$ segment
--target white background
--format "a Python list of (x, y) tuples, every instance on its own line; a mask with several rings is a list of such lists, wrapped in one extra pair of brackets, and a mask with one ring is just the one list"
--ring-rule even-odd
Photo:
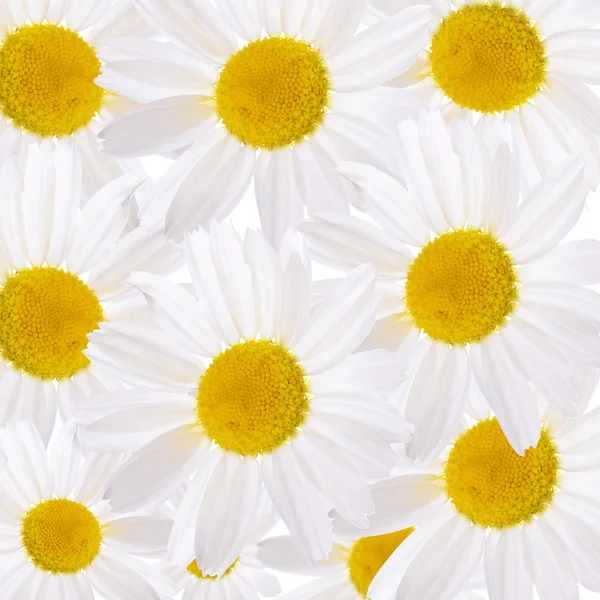
[[(586, 208), (579, 222), (566, 239), (569, 240), (595, 238), (600, 237), (600, 192), (593, 192), (588, 196)], [(242, 235), (246, 228), (260, 229), (260, 223), (256, 206), (253, 187), (252, 185), (240, 204), (232, 214), (231, 218), (237, 230)], [(149, 157), (141, 160), (155, 182), (156, 182), (168, 167), (172, 161), (163, 158)], [(303, 578), (276, 573), (285, 591), (292, 590), (303, 581)], [(332, 271), (313, 263), (313, 271), (315, 278), (319, 279), (332, 276)], [(600, 600), (600, 593), (594, 593), (581, 588), (581, 600)], [(600, 406), (600, 386), (592, 402), (592, 407)], [(285, 527), (279, 524), (272, 534), (285, 534)], [(482, 598), (488, 597), (482, 591)], [(600, 285), (596, 291), (600, 291)], [(600, 436), (598, 441), (600, 445)]]

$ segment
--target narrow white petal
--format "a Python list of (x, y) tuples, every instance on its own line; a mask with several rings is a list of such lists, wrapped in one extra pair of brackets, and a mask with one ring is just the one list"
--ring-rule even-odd
[(320, 304), (310, 318), (304, 334), (293, 349), (296, 355), (304, 362), (307, 372), (313, 374), (331, 367), (354, 351), (365, 338), (374, 323), (377, 299), (374, 293), (374, 278), (372, 270), (368, 267), (359, 267), (343, 280), (328, 300)]
[(207, 147), (205, 152), (181, 183), (166, 216), (166, 234), (179, 242), (186, 231), (193, 231), (199, 227), (204, 226), (213, 219), (222, 219), (229, 215), (244, 195), (254, 175), (256, 160), (256, 152), (253, 148), (242, 146), (238, 140), (219, 131), (217, 135)]
[(407, 9), (371, 27), (355, 36), (352, 40), (329, 59), (328, 64), (334, 88), (340, 91), (351, 91), (365, 88), (384, 83), (408, 69), (429, 41), (426, 29), (431, 19), (429, 8), (422, 6), (416, 6)]
[(229, 30), (219, 14), (213, 6), (205, 2), (200, 3), (189, 0), (180, 0), (177, 5), (166, 3), (162, 0), (135, 0), (136, 6), (143, 16), (175, 43), (195, 54), (199, 53), (219, 62), (223, 62), (237, 50), (234, 33)]
[(106, 185), (95, 194), (88, 202), (81, 213), (67, 260), (69, 269), (77, 273), (82, 273), (93, 267), (100, 258), (112, 245), (122, 233), (128, 218), (127, 204), (131, 196), (143, 181), (132, 175), (124, 175), (118, 179)]
[(124, 466), (112, 482), (105, 495), (105, 499), (109, 500), (113, 509), (118, 512), (129, 512), (165, 500), (180, 483), (188, 476), (195, 465), (193, 460), (204, 439), (202, 433), (191, 431), (188, 425), (170, 431), (160, 436), (136, 453)]
[(264, 456), (261, 463), (264, 485), (278, 512), (286, 524), (294, 541), (305, 559), (312, 564), (328, 556), (332, 547), (332, 535), (328, 512), (321, 495), (310, 482), (306, 481), (290, 447), (284, 445), (274, 453)]
[(156, 153), (163, 153), (181, 148), (200, 138), (205, 129), (213, 126), (213, 109), (201, 102), (198, 96), (183, 95), (160, 99), (140, 106), (115, 119), (99, 133), (103, 149), (109, 156), (124, 158), (149, 155)]

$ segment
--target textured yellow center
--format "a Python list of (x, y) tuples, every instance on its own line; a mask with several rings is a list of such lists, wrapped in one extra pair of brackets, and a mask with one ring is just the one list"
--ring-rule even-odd
[(4, 358), (18, 368), (33, 376), (43, 379), (61, 379), (70, 377), (88, 366), (90, 360), (81, 353), (88, 345), (87, 335), (98, 327), (99, 322), (103, 320), (103, 312), (97, 297), (93, 291), (74, 274), (52, 267), (33, 267), (18, 271), (6, 279), (0, 291), (0, 350)]
[(348, 561), (349, 572), (351, 580), (359, 594), (367, 599), (367, 593), (372, 581), (383, 565), (405, 539), (413, 532), (415, 528), (408, 528), (389, 534), (362, 538), (355, 542), (350, 550)]
[(547, 431), (543, 428), (537, 447), (526, 450), (524, 456), (518, 455), (509, 444), (496, 418), (480, 422), (462, 435), (453, 446), (445, 465), (444, 474), (447, 494), (457, 510), (476, 524), (485, 527), (502, 528), (517, 525), (543, 512), (552, 500), (557, 482), (559, 463), (556, 448)]
[(311, 46), (302, 41), (288, 38), (274, 37), (251, 42), (231, 57), (222, 70), (216, 86), (216, 101), (218, 114), (228, 131), (246, 144), (259, 148), (274, 149), (290, 145), (313, 133), (323, 121), (329, 97), (329, 79), (325, 65), (319, 53)]
[(498, 2), (466, 5), (443, 20), (432, 41), (430, 53), (430, 62), (433, 77), (446, 96), (462, 107), (486, 113), (491, 113), (511, 110), (525, 103), (539, 91), (545, 79), (547, 66), (545, 45), (534, 26), (522, 12), (510, 6), (503, 6)]
[(198, 566), (196, 560), (193, 560), (187, 567), (187, 571), (192, 575), (200, 579), (209, 580), (213, 581), (226, 578), (231, 574), (236, 567), (239, 561), (239, 557), (225, 572), (222, 576), (213, 576), (205, 574), (203, 572)]
[(68, 135), (89, 123), (101, 107), (104, 91), (93, 82), (100, 73), (101, 64), (93, 48), (76, 33), (63, 27), (51, 24), (34, 24), (20, 27), (8, 35), (0, 46), (0, 110), (7, 119), (12, 119), (14, 124), (40, 136), (61, 136)]
[(100, 523), (88, 508), (81, 504), (67, 499), (51, 499), (38, 504), (27, 512), (22, 523), (21, 535), (24, 548), (30, 559), (38, 569), (55, 574), (72, 574), (88, 567), (92, 564), (99, 553), (102, 541), (102, 533)]
[(199, 421), (209, 437), (223, 449), (245, 455), (254, 456), (272, 451), (287, 441), (303, 423), (309, 408), (308, 390), (304, 371), (293, 355), (282, 346), (274, 342), (262, 340), (242, 342), (230, 347), (215, 358), (201, 379), (197, 397), (197, 413)]
[(510, 257), (503, 246), (489, 234), (480, 230), (467, 229), (448, 232), (438, 237), (423, 248), (409, 269), (406, 284), (406, 305), (417, 326), (431, 338), (451, 344), (462, 344), (475, 342), (485, 337), (501, 326), (514, 307), (517, 297), (517, 286), (514, 268)]

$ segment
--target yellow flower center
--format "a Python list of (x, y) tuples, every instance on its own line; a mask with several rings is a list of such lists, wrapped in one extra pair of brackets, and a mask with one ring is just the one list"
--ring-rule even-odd
[(102, 531), (99, 521), (89, 509), (80, 503), (62, 498), (47, 500), (35, 506), (27, 512), (22, 522), (21, 536), (24, 547), (29, 558), (38, 569), (55, 574), (74, 574), (90, 566), (99, 553), (102, 541)]
[(272, 341), (261, 340), (236, 343), (224, 351), (215, 358), (201, 379), (197, 396), (197, 414), (199, 422), (210, 438), (222, 448), (246, 456), (253, 456), (270, 452), (290, 439), (305, 420), (310, 405), (305, 373), (295, 357), (282, 346)]
[(231, 574), (238, 564), (239, 557), (225, 572), (222, 576), (213, 576), (205, 574), (203, 572), (198, 566), (197, 561), (193, 560), (187, 567), (187, 571), (192, 575), (200, 579), (209, 580), (214, 581), (223, 579), (227, 577)]
[(351, 580), (358, 592), (363, 598), (367, 598), (368, 590), (373, 580), (381, 568), (398, 547), (416, 529), (412, 527), (388, 534), (362, 538), (355, 542), (350, 550), (348, 561), (348, 567)]
[(540, 90), (546, 78), (547, 66), (545, 45), (532, 22), (519, 10), (496, 2), (482, 3), (466, 5), (443, 20), (432, 41), (430, 53), (430, 61), (433, 78), (446, 96), (462, 107), (485, 113), (491, 113), (511, 110), (525, 103)]
[(502, 325), (511, 312), (517, 299), (517, 283), (512, 260), (503, 245), (489, 234), (479, 230), (467, 229), (448, 232), (436, 238), (423, 248), (409, 268), (406, 284), (406, 305), (417, 326), (431, 338), (451, 344), (462, 344), (475, 342), (485, 337)]
[(272, 37), (251, 42), (229, 59), (222, 70), (216, 86), (216, 102), (218, 114), (228, 131), (245, 144), (259, 148), (273, 149), (287, 146), (301, 141), (315, 131), (324, 119), (329, 96), (329, 78), (323, 59), (315, 48), (303, 41), (280, 37)]
[(20, 27), (7, 35), (0, 47), (0, 111), (17, 126), (40, 136), (65, 136), (88, 124), (100, 109), (105, 91), (93, 82), (100, 73), (101, 64), (93, 48), (75, 32), (55, 24), (34, 24)]
[(97, 328), (103, 318), (103, 312), (96, 294), (74, 274), (54, 267), (33, 267), (17, 271), (6, 279), (0, 291), (0, 350), (4, 358), (17, 368), (39, 379), (61, 379), (71, 377), (89, 365), (89, 359), (82, 354), (88, 343), (87, 335)]
[(537, 447), (526, 450), (524, 456), (518, 455), (509, 444), (496, 418), (482, 421), (461, 435), (451, 450), (445, 466), (444, 473), (447, 494), (457, 510), (475, 523), (483, 527), (503, 528), (517, 525), (543, 512), (552, 500), (557, 484), (559, 462), (555, 445), (548, 432), (543, 428)]

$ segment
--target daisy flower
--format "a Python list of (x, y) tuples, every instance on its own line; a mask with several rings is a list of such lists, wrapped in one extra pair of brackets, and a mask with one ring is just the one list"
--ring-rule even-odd
[(475, 131), (464, 123), (454, 131), (457, 150), (453, 149), (449, 132), (439, 114), (401, 124), (400, 173), (406, 183), (407, 189), (385, 174), (368, 165), (344, 164), (341, 169), (360, 189), (373, 223), (349, 215), (323, 214), (302, 226), (315, 259), (346, 270), (365, 263), (372, 263), (385, 301), (368, 345), (396, 350), (408, 343), (413, 366), (405, 392), (407, 420), (416, 425), (408, 456), (426, 461), (444, 448), (462, 415), (481, 394), (497, 416), (509, 441), (518, 453), (537, 443), (539, 432), (539, 414), (532, 395), (536, 388), (548, 403), (572, 416), (582, 395), (571, 379), (572, 366), (600, 365), (599, 319), (600, 297), (585, 285), (600, 281), (600, 242), (590, 240), (559, 244), (583, 212), (586, 186), (582, 186), (583, 167), (577, 159), (570, 160), (545, 178), (531, 192), (521, 197), (517, 166), (505, 144), (490, 154)]
[(393, 80), (392, 84), (420, 94), (447, 114), (475, 120), (481, 116), (484, 129), (487, 121), (497, 120), (504, 123), (522, 168), (521, 174), (531, 188), (539, 177), (551, 174), (559, 162), (572, 154), (580, 154), (585, 161), (588, 181), (595, 187), (600, 176), (600, 156), (597, 137), (600, 133), (600, 102), (592, 86), (600, 84), (598, 61), (600, 12), (597, 3), (586, 0), (513, 0), (506, 2), (491, 0), (370, 0), (372, 5), (389, 15), (423, 3), (430, 5), (432, 10), (427, 48), (404, 75)]
[[(296, 550), (289, 536), (272, 537), (258, 544), (258, 558), (266, 567), (288, 573), (312, 578), (312, 580), (287, 593), (280, 596), (280, 600), (322, 600), (326, 599), (345, 600), (364, 600), (372, 581), (389, 558), (414, 531), (416, 527), (408, 527), (391, 533), (354, 539), (337, 536), (336, 542), (328, 559), (321, 561), (315, 566), (307, 566)], [(455, 596), (456, 600), (484, 600), (473, 590), (465, 589)], [(476, 589), (480, 589), (485, 585), (480, 577), (475, 576), (470, 584)], [(392, 595), (385, 599), (390, 600)]]
[(14, 158), (6, 162), (0, 170), (0, 186), (3, 217), (0, 221), (0, 413), (0, 424), (19, 419), (30, 419), (39, 429), (43, 439), (47, 441), (51, 434), (58, 404), (64, 419), (72, 414), (82, 399), (112, 383), (112, 379), (82, 353), (88, 344), (88, 335), (104, 321), (116, 322), (133, 318), (137, 309), (145, 304), (144, 297), (125, 283), (132, 268), (162, 270), (170, 267), (177, 253), (166, 247), (161, 228), (140, 227), (121, 238), (128, 221), (128, 198), (143, 181), (132, 175), (124, 175), (103, 187), (80, 209), (82, 197), (82, 170), (80, 156), (74, 143), (62, 143), (53, 149), (50, 142), (31, 145), (23, 173)]
[[(374, 484), (371, 488), (376, 510), (368, 533), (374, 536), (386, 535), (417, 522), (415, 530), (390, 557), (374, 578), (367, 596), (373, 600), (387, 600), (391, 598), (448, 600), (461, 590), (472, 575), (483, 567), (491, 600), (508, 600), (533, 597), (534, 587), (541, 598), (565, 599), (579, 597), (578, 583), (595, 592), (600, 592), (600, 521), (598, 483), (599, 455), (597, 441), (600, 431), (600, 408), (577, 418), (567, 418), (550, 409), (542, 418), (538, 443), (520, 456), (511, 448), (496, 418), (488, 418), (465, 427), (430, 467)], [(335, 527), (340, 535), (365, 535), (342, 520), (336, 520)]]
[(184, 237), (185, 255), (194, 286), (192, 291), (154, 275), (136, 274), (130, 281), (148, 297), (158, 325), (153, 328), (131, 324), (102, 324), (86, 352), (89, 357), (112, 363), (114, 373), (136, 388), (98, 395), (78, 413), (79, 440), (87, 449), (134, 450), (134, 455), (112, 483), (106, 496), (115, 510), (131, 511), (164, 499), (190, 474), (194, 479), (179, 509), (170, 543), (169, 560), (183, 565), (190, 551), (205, 574), (222, 576), (241, 553), (265, 490), (308, 561), (323, 558), (331, 549), (332, 537), (328, 511), (334, 507), (358, 526), (366, 526), (372, 507), (365, 478), (383, 478), (399, 458), (389, 443), (407, 441), (411, 428), (383, 397), (397, 388), (404, 377), (404, 366), (385, 350), (352, 354), (371, 330), (378, 302), (371, 268), (359, 267), (311, 311), (309, 270), (295, 236), (288, 236), (279, 255), (259, 232), (249, 231), (242, 243), (229, 223), (213, 223), (209, 234), (203, 230)]
[(77, 449), (74, 426), (67, 424), (58, 433), (48, 454), (36, 429), (29, 422), (20, 422), (0, 429), (0, 441), (2, 462), (0, 523), (3, 543), (0, 553), (0, 593), (5, 600), (32, 598), (39, 600), (90, 600), (98, 596), (126, 600), (158, 600), (167, 596), (172, 590), (170, 582), (150, 569), (149, 565), (138, 557), (164, 552), (172, 525), (170, 518), (159, 513), (126, 516), (113, 514), (102, 496), (111, 477), (122, 462), (122, 456), (90, 453), (83, 459)]
[(424, 6), (413, 7), (357, 34), (365, 9), (366, 0), (248, 0), (244, 2), (217, 0), (216, 7), (205, 0), (186, 0), (174, 3), (161, 0), (135, 0), (140, 13), (171, 41), (172, 45), (131, 38), (112, 41), (99, 83), (106, 89), (146, 104), (114, 120), (101, 134), (107, 154), (124, 158), (171, 151), (189, 146), (158, 186), (168, 208), (166, 225), (169, 236), (179, 240), (185, 232), (230, 214), (254, 178), (263, 231), (277, 245), (288, 228), (303, 219), (305, 204), (310, 209), (344, 209), (356, 197), (353, 188), (334, 172), (341, 159), (388, 164), (382, 136), (387, 123), (420, 107), (414, 95), (379, 84), (403, 72), (425, 46), (429, 9)]
[(233, 565), (221, 576), (213, 576), (205, 574), (198, 566), (194, 558), (190, 555), (190, 561), (186, 567), (178, 567), (169, 563), (164, 564), (163, 570), (175, 584), (176, 594), (183, 593), (182, 599), (189, 600), (211, 600), (215, 598), (222, 600), (257, 600), (275, 597), (282, 591), (276, 577), (267, 570), (258, 555), (258, 544), (278, 521), (268, 503), (264, 503), (256, 515), (252, 529), (248, 536), (246, 545)]
[[(136, 12), (132, 0), (0, 0), (0, 164), (13, 154), (25, 159), (29, 143), (49, 138), (72, 140), (79, 148), (84, 169), (83, 188), (86, 199), (105, 184), (126, 172), (133, 171), (144, 174), (137, 161), (119, 161), (109, 158), (101, 152), (97, 134), (113, 117), (133, 107), (132, 103), (98, 86), (94, 81), (100, 73), (102, 64), (99, 55), (106, 40), (114, 36), (145, 35), (149, 28)], [(139, 195), (138, 200), (149, 201)]]

